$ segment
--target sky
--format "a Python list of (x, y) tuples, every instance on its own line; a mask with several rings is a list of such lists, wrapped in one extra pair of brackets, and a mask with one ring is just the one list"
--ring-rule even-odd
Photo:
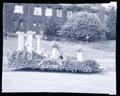
[(109, 3), (103, 3), (102, 6), (106, 7), (106, 8), (110, 6), (114, 6), (116, 10), (117, 6), (117, 2), (111, 2)]
[[(117, 2), (111, 2), (109, 3), (102, 3), (102, 6), (106, 8), (110, 7), (108, 6), (111, 5), (109, 6), (114, 6), (116, 10), (117, 6)], [(61, 5), (70, 6), (72, 4), (59, 4)]]

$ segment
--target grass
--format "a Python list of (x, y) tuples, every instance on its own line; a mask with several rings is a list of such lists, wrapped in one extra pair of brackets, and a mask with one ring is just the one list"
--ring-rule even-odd
[[(66, 55), (75, 57), (76, 55), (76, 51), (74, 51), (80, 47), (83, 48), (84, 52), (85, 50), (85, 58), (88, 59), (113, 59), (114, 61), (115, 57), (115, 41), (111, 40), (113, 41), (103, 41), (90, 43), (82, 42), (76, 42), (60, 41), (58, 42), (62, 48), (62, 51), (65, 56), (66, 56)], [(17, 38), (8, 38), (6, 41), (4, 38), (3, 43), (3, 56), (6, 57), (7, 53), (8, 50), (13, 51), (16, 49), (17, 49)], [(52, 42), (50, 41), (41, 40), (41, 47), (45, 49), (45, 51), (49, 53), (49, 51), (50, 53), (52, 49), (51, 46)], [(110, 48), (113, 50), (111, 51), (106, 50), (102, 49), (104, 50), (98, 48), (94, 48), (90, 46), (96, 45), (94, 44), (105, 47)], [(37, 43), (35, 38), (33, 41), (33, 49), (36, 50), (37, 46), (36, 48), (37, 44), (36, 46)], [(3, 63), (7, 63), (6, 62), (6, 61), (4, 58)], [(5, 65), (7, 64), (4, 64), (3, 68)]]
[[(63, 51), (64, 55), (76, 56), (76, 54), (75, 50), (79, 48), (80, 47), (82, 47), (86, 54), (86, 58), (90, 58), (88, 59), (92, 58), (95, 59), (95, 58), (99, 59), (97, 58), (103, 59), (101, 58), (105, 59), (105, 58), (109, 59), (113, 59), (115, 56), (115, 52), (113, 51), (108, 51), (95, 48), (91, 48), (91, 46), (95, 44), (100, 46), (102, 45), (108, 47), (106, 48), (110, 48), (114, 47), (113, 50), (115, 49), (115, 41), (105, 41), (92, 43), (88, 43), (88, 44), (84, 42), (76, 42), (78, 43), (73, 42), (69, 42), (65, 41), (66, 42), (60, 41), (59, 44), (60, 44), (62, 48), (62, 53)], [(7, 50), (11, 50), (12, 51), (16, 49), (17, 49), (17, 38), (10, 38), (7, 40), (4, 39), (3, 46), (3, 53), (5, 57), (7, 53)], [(51, 47), (52, 42), (50, 41), (43, 41), (42, 39), (41, 43), (41, 47), (45, 49), (47, 53), (48, 52), (51, 52), (52, 48)], [(37, 47), (36, 43), (36, 39), (34, 39), (33, 42), (33, 47), (35, 51), (36, 49), (36, 45)]]

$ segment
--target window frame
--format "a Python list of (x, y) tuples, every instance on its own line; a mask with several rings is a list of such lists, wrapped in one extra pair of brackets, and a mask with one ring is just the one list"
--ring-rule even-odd
[[(33, 15), (35, 15), (35, 16), (42, 16), (42, 7), (41, 6), (36, 6), (34, 7), (34, 12), (33, 12)], [(38, 12), (37, 14), (35, 14), (36, 13), (36, 9)], [(40, 11), (40, 12), (39, 12)], [(39, 13), (39, 14), (38, 13)]]
[(56, 16), (58, 17), (62, 17), (63, 15), (63, 10), (61, 9), (56, 9)]
[[(71, 10), (67, 10), (67, 18), (71, 17), (73, 15), (73, 11)], [(72, 15), (69, 15), (70, 14)]]
[[(24, 14), (24, 9), (22, 4), (16, 4), (14, 7), (14, 13), (20, 14)], [(21, 9), (21, 10), (20, 11), (20, 9)]]
[[(49, 7), (46, 7), (45, 10), (45, 16), (49, 17), (53, 16), (53, 9)], [(46, 14), (49, 13), (46, 11), (51, 10), (51, 15)]]

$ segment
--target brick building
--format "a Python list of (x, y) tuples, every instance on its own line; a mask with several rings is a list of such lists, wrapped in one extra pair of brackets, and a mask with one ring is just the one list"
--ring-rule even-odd
[(76, 14), (78, 12), (83, 11), (85, 10), (93, 13), (97, 13), (102, 22), (104, 23), (105, 11), (104, 7), (103, 7), (99, 4), (93, 4), (93, 6), (92, 7), (87, 5), (88, 4), (70, 4), (69, 6), (64, 4), (32, 4), (20, 3), (22, 4), (16, 3), (4, 3), (3, 12), (3, 26), (4, 32), (15, 32), (19, 30), (22, 31), (26, 32), (28, 30), (32, 30), (37, 32), (35, 33), (39, 33), (41, 29), (43, 31), (48, 21), (49, 22), (51, 20), (55, 20), (56, 18), (58, 24), (62, 26), (72, 14)]

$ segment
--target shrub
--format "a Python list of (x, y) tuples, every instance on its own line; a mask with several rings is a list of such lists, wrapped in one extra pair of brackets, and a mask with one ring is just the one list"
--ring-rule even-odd
[(85, 41), (86, 39), (87, 34), (90, 37), (89, 40), (90, 41), (100, 40), (101, 39), (101, 35), (105, 32), (106, 32), (106, 27), (102, 23), (99, 18), (95, 13), (81, 12), (79, 13), (78, 13), (69, 18), (67, 22), (65, 24), (61, 29), (60, 33), (59, 34), (64, 37), (71, 38), (69, 39), (75, 40), (73, 39), (81, 40)]
[(26, 51), (15, 51), (9, 56), (8, 63), (10, 68), (13, 69), (17, 69), (15, 70), (22, 69), (33, 69), (31, 70), (36, 69), (46, 71), (58, 71), (62, 72), (60, 71), (69, 72), (74, 72), (89, 73), (100, 72), (101, 70), (99, 65), (96, 61), (92, 60), (79, 61), (73, 60), (63, 60), (59, 59), (55, 60), (49, 60), (47, 59), (43, 56), (33, 51), (32, 54)]

